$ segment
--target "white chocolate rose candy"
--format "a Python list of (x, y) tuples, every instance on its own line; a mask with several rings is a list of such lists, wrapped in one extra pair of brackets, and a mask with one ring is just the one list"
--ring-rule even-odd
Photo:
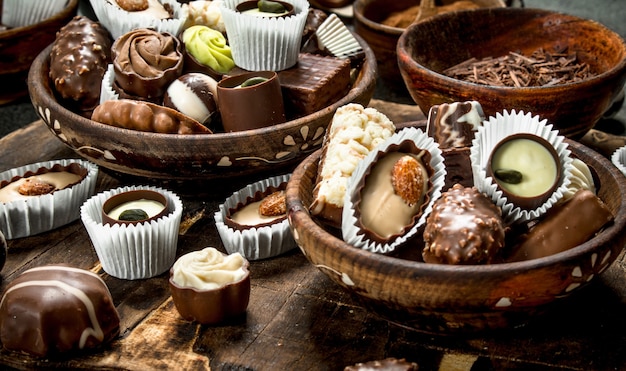
[(169, 286), (174, 304), (181, 317), (190, 321), (194, 321), (204, 324), (216, 324), (226, 319), (238, 316), (246, 311), (249, 302), (251, 289), (249, 266), (248, 262), (240, 253), (224, 254), (212, 247), (189, 253), (179, 258), (170, 270)]
[(172, 267), (173, 274), (172, 279), (176, 284), (182, 287), (189, 287), (201, 290), (207, 290), (216, 289), (231, 283), (239, 281), (248, 273), (244, 268), (246, 261), (244, 257), (238, 253), (234, 253), (226, 256), (216, 249), (211, 247), (208, 247), (201, 250), (189, 253), (180, 257)]

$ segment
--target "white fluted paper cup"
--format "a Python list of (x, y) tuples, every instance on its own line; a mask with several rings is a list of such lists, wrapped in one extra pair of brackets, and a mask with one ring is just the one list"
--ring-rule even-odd
[(100, 102), (101, 104), (106, 101), (111, 100), (119, 100), (119, 94), (113, 89), (113, 85), (115, 81), (115, 73), (113, 64), (109, 64), (105, 73), (102, 80), (100, 96)]
[(140, 12), (129, 12), (122, 9), (114, 2), (103, 0), (90, 0), (90, 3), (99, 22), (110, 32), (114, 40), (134, 29), (141, 28), (150, 28), (160, 32), (168, 32), (174, 35), (178, 35), (187, 19), (188, 15), (188, 6), (180, 3), (175, 0), (151, 0), (149, 1), (159, 3), (166, 5), (172, 9), (173, 14), (171, 18), (164, 19), (158, 18), (146, 11)]
[[(175, 262), (179, 230), (183, 207), (181, 199), (173, 192), (152, 186), (126, 186), (102, 192), (92, 197), (85, 202), (80, 209), (80, 215), (83, 223), (88, 233), (104, 271), (116, 278), (131, 280), (150, 278), (167, 271)], [(102, 218), (102, 209), (105, 202), (114, 195), (125, 192), (144, 189), (158, 192), (165, 196), (168, 202), (168, 214), (155, 220), (134, 224), (104, 224)]]
[[(572, 161), (571, 152), (564, 141), (565, 137), (559, 134), (558, 130), (553, 130), (553, 125), (547, 124), (547, 120), (523, 111), (517, 112), (513, 109), (510, 113), (506, 110), (502, 113), (497, 113), (495, 117), (489, 117), (478, 130), (475, 135), (470, 152), (470, 159), (474, 176), (474, 184), (478, 190), (486, 194), (498, 206), (502, 209), (503, 219), (507, 224), (526, 222), (537, 218), (544, 214), (555, 204), (562, 199), (567, 191), (571, 181)], [(505, 138), (518, 133), (529, 133), (544, 139), (554, 147), (561, 163), (562, 169), (557, 188), (545, 202), (532, 210), (523, 209), (508, 201), (493, 179), (487, 174), (487, 168), (490, 155), (497, 144)]]
[(614, 151), (611, 157), (611, 160), (614, 165), (626, 176), (626, 146), (623, 146)]
[[(391, 252), (415, 235), (420, 227), (424, 224), (432, 209), (433, 202), (441, 196), (441, 192), (445, 182), (446, 171), (442, 152), (435, 141), (420, 129), (409, 127), (396, 133), (369, 153), (364, 159), (360, 161), (349, 180), (344, 198), (344, 203), (342, 215), (342, 234), (344, 241), (356, 247), (376, 253), (386, 254)], [(372, 165), (384, 154), (388, 152), (390, 148), (398, 146), (407, 141), (412, 141), (416, 148), (428, 151), (431, 157), (428, 165), (434, 171), (429, 180), (431, 184), (428, 194), (427, 204), (422, 208), (422, 212), (416, 223), (403, 234), (383, 243), (369, 239), (360, 229), (357, 212), (353, 200), (359, 191), (363, 179), (369, 172)]]
[(224, 222), (229, 216), (229, 210), (236, 209), (238, 205), (245, 205), (258, 193), (264, 193), (269, 187), (277, 188), (289, 181), (290, 173), (262, 180), (249, 185), (235, 192), (219, 206), (219, 211), (215, 212), (214, 218), (218, 232), (226, 250), (230, 254), (237, 252), (241, 254), (248, 260), (258, 260), (265, 259), (280, 255), (293, 249), (297, 246), (292, 234), (286, 216), (283, 220), (265, 226), (236, 229), (229, 226)]
[(89, 161), (76, 159), (63, 159), (36, 163), (8, 170), (0, 173), (0, 183), (10, 182), (17, 177), (23, 177), (28, 174), (36, 174), (42, 169), (53, 169), (57, 167), (65, 167), (76, 164), (86, 171), (86, 176), (78, 183), (67, 188), (55, 191), (51, 193), (8, 202), (0, 202), (0, 229), (7, 239), (14, 239), (39, 234), (65, 225), (78, 219), (80, 207), (86, 199), (94, 194), (98, 173), (98, 167)]
[(287, 17), (259, 17), (238, 12), (235, 7), (243, 0), (224, 0), (221, 4), (221, 12), (233, 58), (237, 66), (250, 71), (279, 71), (292, 67), (297, 63), (303, 30), (307, 19), (309, 4), (307, 0), (285, 0), (294, 6), (295, 14)]
[(2, 7), (2, 24), (12, 28), (29, 26), (38, 23), (47, 19), (62, 11), (68, 4), (68, 0), (4, 0)]

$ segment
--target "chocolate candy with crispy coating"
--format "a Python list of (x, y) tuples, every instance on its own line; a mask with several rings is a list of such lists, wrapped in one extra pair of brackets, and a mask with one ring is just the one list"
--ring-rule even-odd
[(457, 184), (447, 191), (434, 203), (432, 211), (426, 222), (426, 226), (423, 235), (425, 245), (422, 255), (425, 262), (430, 263), (457, 264), (477, 264), (493, 262), (504, 246), (506, 229), (501, 218), (501, 210), (488, 198), (473, 187), (464, 187)]
[(99, 105), (94, 111), (91, 119), (95, 121), (109, 125), (133, 130), (169, 134), (210, 134), (211, 131), (197, 121), (173, 109), (148, 102), (125, 99), (106, 101)]
[(63, 99), (67, 101), (68, 107), (80, 111), (92, 111), (99, 102), (101, 82), (110, 60), (111, 37), (108, 32), (100, 23), (92, 21), (84, 16), (76, 16), (58, 32), (50, 53), (50, 71), (49, 75), (52, 80), (55, 89)]

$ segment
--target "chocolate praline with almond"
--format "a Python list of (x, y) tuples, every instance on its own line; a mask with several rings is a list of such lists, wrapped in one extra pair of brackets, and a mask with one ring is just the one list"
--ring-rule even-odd
[(416, 147), (415, 143), (408, 139), (396, 145), (392, 145), (383, 153), (379, 154), (361, 180), (353, 197), (353, 201), (359, 229), (371, 240), (382, 243), (386, 243), (403, 234), (414, 225), (422, 214), (430, 199), (429, 193), (432, 187), (431, 177), (435, 172), (430, 165), (431, 155), (427, 150)]

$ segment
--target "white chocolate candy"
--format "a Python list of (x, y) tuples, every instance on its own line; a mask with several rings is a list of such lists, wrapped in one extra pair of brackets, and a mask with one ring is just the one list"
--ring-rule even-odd
[(492, 166), (493, 171), (500, 169), (514, 170), (522, 174), (522, 180), (518, 183), (499, 182), (500, 186), (510, 193), (523, 197), (532, 197), (540, 195), (548, 191), (553, 186), (558, 175), (558, 167), (550, 151), (541, 144), (533, 140), (520, 138), (511, 140), (503, 144), (493, 155)]
[(173, 272), (172, 277), (173, 282), (179, 286), (184, 287), (189, 287), (201, 290), (206, 290), (217, 289), (231, 283), (237, 282), (244, 278), (247, 273), (243, 268), (246, 261), (244, 257), (239, 253), (234, 253), (226, 256), (216, 249), (211, 247), (208, 247), (201, 250), (188, 253), (180, 257), (175, 263), (172, 268)]

